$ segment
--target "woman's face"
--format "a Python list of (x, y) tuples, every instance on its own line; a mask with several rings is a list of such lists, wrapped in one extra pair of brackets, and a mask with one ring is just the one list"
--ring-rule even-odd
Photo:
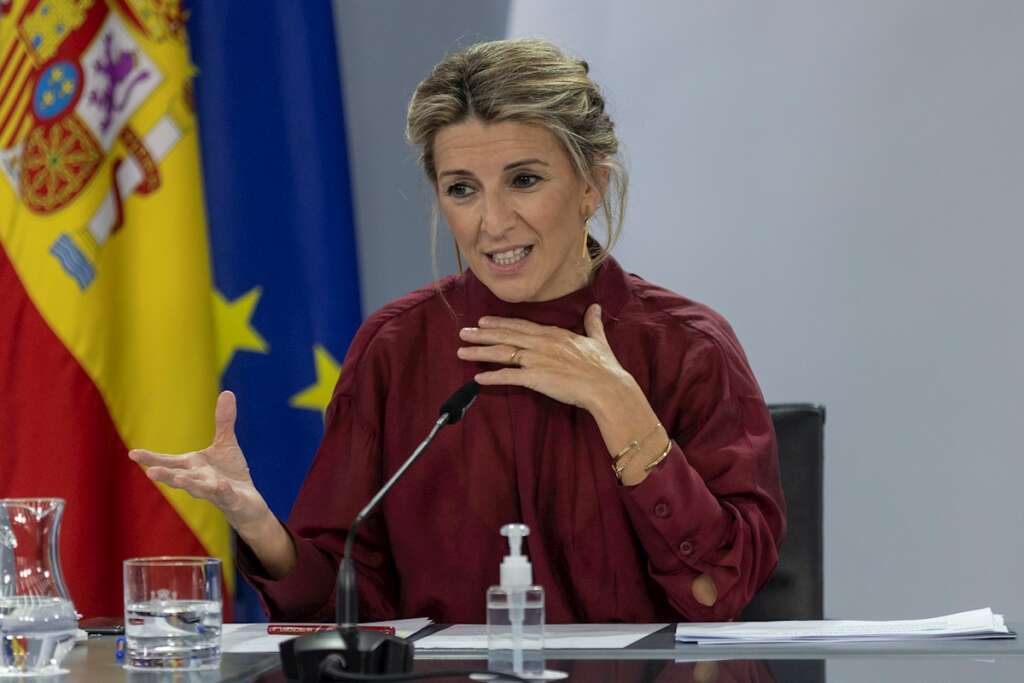
[(475, 275), (500, 299), (510, 302), (546, 301), (571, 293), (585, 284), (590, 275), (590, 261), (583, 256), (584, 225), (601, 200), (597, 190), (576, 175), (570, 160), (552, 133), (540, 126), (515, 122), (485, 123), (472, 119), (440, 129), (434, 140), (437, 200), (462, 254)]

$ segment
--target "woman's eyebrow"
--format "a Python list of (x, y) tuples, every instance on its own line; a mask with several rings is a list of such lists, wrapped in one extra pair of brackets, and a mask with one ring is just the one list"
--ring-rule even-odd
[(474, 175), (471, 171), (463, 169), (452, 169), (450, 170), (446, 170), (438, 174), (438, 178), (451, 175), (458, 176), (465, 176), (474, 177)]
[[(505, 172), (525, 166), (534, 165), (541, 165), (547, 167), (551, 166), (546, 162), (537, 158), (529, 158), (510, 163), (503, 167), (503, 172)], [(474, 173), (465, 169), (451, 169), (445, 170), (438, 174), (438, 178), (449, 176), (462, 176), (475, 177)]]
[(536, 164), (545, 166), (549, 166), (549, 164), (541, 159), (532, 158), (530, 159), (520, 160), (506, 165), (503, 170), (508, 171), (524, 166)]

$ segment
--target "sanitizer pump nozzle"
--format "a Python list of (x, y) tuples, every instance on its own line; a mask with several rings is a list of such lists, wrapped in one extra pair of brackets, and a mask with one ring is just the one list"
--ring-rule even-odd
[(529, 527), (524, 524), (507, 524), (501, 527), (501, 535), (507, 537), (509, 545), (509, 555), (505, 556), (500, 567), (500, 585), (507, 588), (515, 586), (525, 587), (532, 585), (532, 566), (527, 557), (522, 554), (522, 546), (523, 538), (529, 534)]

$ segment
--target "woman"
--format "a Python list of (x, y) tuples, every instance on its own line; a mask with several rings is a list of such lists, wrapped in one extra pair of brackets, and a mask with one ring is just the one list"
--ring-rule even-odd
[[(153, 480), (183, 488), (221, 508), (241, 539), (240, 566), (259, 591), (272, 619), (330, 621), (334, 615), (333, 585), (347, 524), (435, 421), (437, 408), (454, 389), (475, 376), (483, 389), (467, 419), (445, 430), (361, 529), (355, 543), (363, 619), (426, 616), (447, 623), (484, 621), (484, 590), (498, 581), (497, 567), (505, 549), (497, 530), (506, 522), (525, 521), (535, 581), (545, 587), (549, 622), (722, 620), (736, 617), (773, 570), (785, 524), (773, 430), (759, 387), (728, 324), (713, 311), (625, 273), (607, 253), (621, 226), (626, 177), (616, 162), (618, 144), (601, 95), (582, 63), (539, 41), (500, 41), (476, 45), (445, 58), (417, 88), (409, 108), (407, 136), (421, 149), (421, 161), (468, 271), (397, 300), (368, 318), (351, 344), (327, 415), (325, 436), (286, 527), (275, 518), (254, 486), (234, 434), (235, 398), (226, 391), (217, 402), (217, 434), (211, 448), (182, 457), (132, 452)], [(589, 237), (589, 219), (600, 213), (608, 230), (608, 246)]]

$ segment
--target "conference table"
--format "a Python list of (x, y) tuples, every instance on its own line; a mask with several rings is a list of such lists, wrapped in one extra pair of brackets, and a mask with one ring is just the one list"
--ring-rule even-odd
[[(925, 641), (841, 644), (804, 644), (725, 646), (701, 646), (675, 643), (671, 625), (623, 649), (546, 650), (548, 668), (568, 672), (570, 681), (609, 683), (673, 682), (688, 683), (837, 683), (873, 681), (927, 681), (931, 683), (1024, 681), (1024, 643), (1022, 639)], [(115, 638), (103, 635), (78, 644), (64, 664), (69, 676), (42, 678), (38, 681), (79, 683), (127, 681), (134, 683), (213, 683), (219, 681), (255, 681), (259, 683), (284, 683), (276, 654), (224, 654), (220, 670), (189, 673), (161, 673), (124, 671), (115, 658)], [(484, 654), (478, 651), (433, 650), (417, 652), (414, 670), (423, 672), (456, 669), (486, 670)], [(466, 676), (430, 680), (468, 681)], [(1012, 630), (1020, 632), (1021, 624), (1007, 624)], [(436, 625), (418, 637), (443, 627)]]

